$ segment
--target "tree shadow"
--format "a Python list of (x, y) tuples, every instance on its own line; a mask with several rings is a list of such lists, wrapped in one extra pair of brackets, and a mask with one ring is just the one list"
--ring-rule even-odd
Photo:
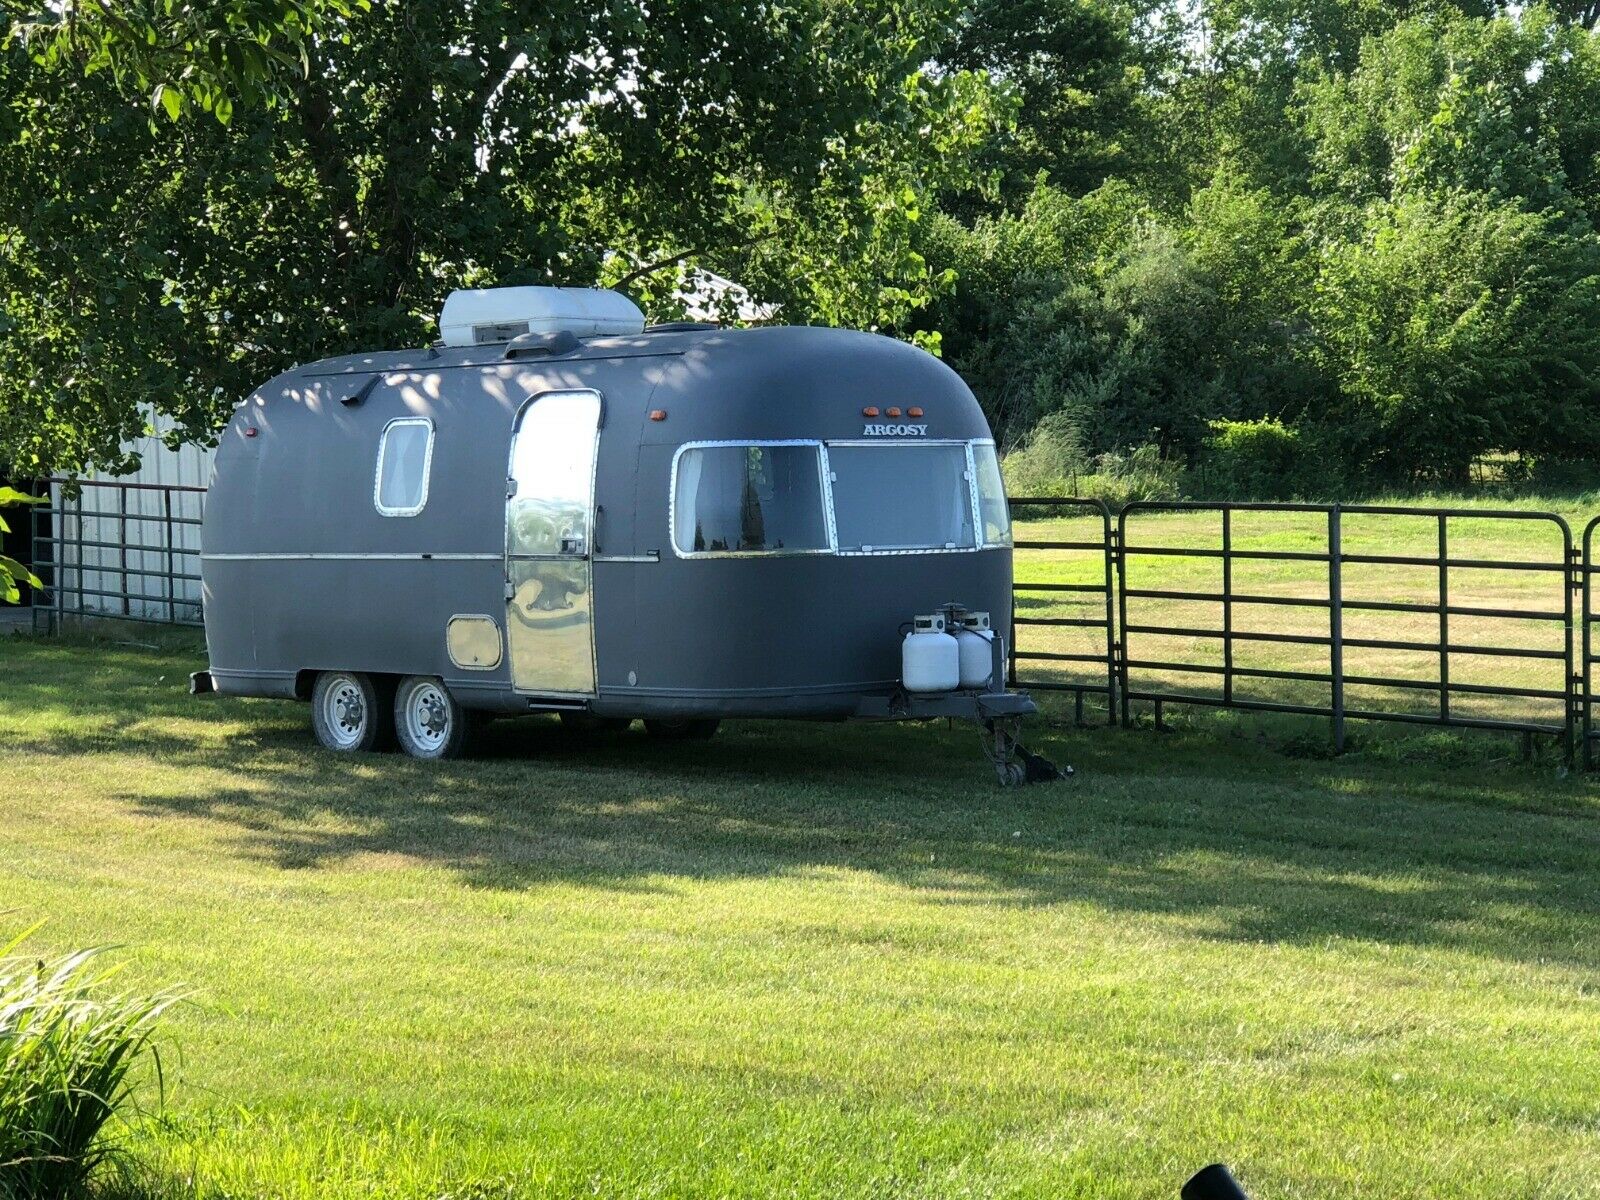
[(184, 665), (169, 655), (92, 656), (55, 651), (17, 671), (0, 662), (7, 702), (49, 719), (12, 730), (0, 710), (0, 746), (60, 761), (63, 774), (85, 755), (123, 754), (177, 768), (123, 786), (113, 798), (152, 820), (202, 822), (218, 830), (228, 851), (288, 872), (414, 864), (445, 868), (475, 889), (530, 889), (556, 882), (623, 891), (671, 890), (681, 880), (872, 872), (941, 905), (1021, 907), (1081, 904), (1179, 922), (1194, 937), (1307, 944), (1339, 939), (1452, 948), (1519, 961), (1600, 969), (1600, 806), (1587, 779), (1554, 780), (1547, 769), (1355, 756), (1332, 760), (1296, 759), (1207, 726), (1173, 734), (1035, 725), (1040, 750), (1080, 769), (1073, 782), (1011, 790), (996, 787), (972, 731), (960, 727), (734, 722), (709, 743), (663, 743), (639, 732), (574, 738), (549, 717), (496, 722), (473, 760), (426, 764), (395, 755), (335, 755), (315, 745), (303, 705), (188, 697), (179, 690)]
[(1564, 810), (1534, 799), (1513, 771), (1489, 779), (1423, 778), (1385, 764), (1288, 763), (1279, 756), (1227, 746), (1207, 756), (1185, 746), (1161, 764), (1162, 739), (1133, 731), (1047, 736), (1047, 752), (1080, 761), (1075, 782), (1004, 792), (993, 784), (972, 735), (946, 729), (739, 724), (707, 744), (663, 744), (638, 733), (573, 739), (550, 720), (498, 723), (475, 760), (438, 765), (377, 756), (348, 759), (321, 751), (304, 732), (274, 726), (222, 770), (238, 782), (200, 795), (134, 791), (120, 797), (148, 816), (221, 822), (239, 852), (290, 871), (388, 859), (445, 866), (474, 888), (523, 889), (559, 882), (628, 891), (668, 890), (675, 880), (819, 874), (835, 868), (871, 872), (948, 905), (1047, 906), (1072, 903), (1180, 919), (1199, 937), (1312, 944), (1332, 938), (1451, 947), (1513, 959), (1598, 968), (1600, 818), (1580, 795)]

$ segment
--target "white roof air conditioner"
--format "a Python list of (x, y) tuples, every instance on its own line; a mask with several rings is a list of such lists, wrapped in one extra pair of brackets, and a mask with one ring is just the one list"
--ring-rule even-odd
[(603, 289), (527, 286), (490, 289), (452, 291), (446, 298), (439, 319), (441, 337), (446, 346), (466, 346), (506, 342), (524, 333), (568, 331), (580, 337), (636, 334), (644, 330), (644, 315), (630, 299), (617, 292)]

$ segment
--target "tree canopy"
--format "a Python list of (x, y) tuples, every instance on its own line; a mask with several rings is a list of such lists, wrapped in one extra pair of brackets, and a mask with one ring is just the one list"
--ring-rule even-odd
[(874, 327), (938, 349), (972, 384), (1005, 446), (1025, 445), (1038, 428), (1087, 457), (1145, 448), (1164, 461), (1316, 458), (1327, 487), (1461, 480), (1475, 458), (1497, 451), (1551, 464), (1600, 456), (1600, 6), (1453, 0), (891, 0), (866, 6), (835, 0), (611, 0), (536, 5), (485, 0), (242, 0), (41, 5), (0, 0), (8, 34), (0, 59), (0, 460), (26, 470), (120, 469), (153, 410), (176, 419), (176, 436), (208, 437), (240, 395), (285, 365), (341, 351), (426, 342), (448, 289), (539, 281), (623, 286), (655, 317), (680, 315), (690, 271), (725, 274), (785, 320)]

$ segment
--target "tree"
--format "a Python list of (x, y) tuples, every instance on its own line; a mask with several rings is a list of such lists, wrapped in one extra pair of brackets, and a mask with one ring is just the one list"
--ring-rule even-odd
[(1479, 20), (1434, 17), (1405, 21), (1364, 44), (1359, 64), (1347, 73), (1310, 72), (1300, 90), (1296, 113), (1308, 141), (1314, 194), (1355, 205), (1408, 193), (1467, 189), (1506, 198), (1529, 210), (1583, 214), (1600, 227), (1600, 40), (1562, 23), (1547, 7), (1531, 6), (1515, 19)]
[(622, 282), (658, 314), (673, 312), (672, 285), (689, 265), (731, 273), (793, 319), (882, 326), (899, 320), (944, 285), (909, 238), (932, 190), (965, 178), (972, 147), (993, 122), (982, 78), (925, 69), (949, 15), (938, 0), (895, 0), (864, 11), (826, 0), (775, 7), (756, 0), (570, 0), (553, 4), (389, 0), (303, 47), (309, 69), (285, 77), (283, 103), (237, 110), (229, 127), (206, 121), (154, 129), (103, 71), (81, 81), (43, 70), (15, 45), (0, 66), (0, 296), (5, 297), (0, 353), (19, 367), (0, 377), (0, 457), (31, 469), (128, 466), (119, 449), (153, 407), (177, 419), (176, 437), (206, 437), (250, 388), (289, 364), (343, 351), (427, 342), (441, 298), (453, 287), (542, 282)]
[(296, 72), (304, 72), (304, 42), (367, 6), (367, 0), (211, 0), (198, 4), (176, 4), (157, 0), (64, 0), (37, 13), (8, 17), (10, 35), (19, 39), (39, 66), (49, 69), (74, 67), (86, 74), (108, 71), (126, 92), (148, 96), (152, 107), (176, 121), (189, 109), (200, 108), (227, 124), (236, 102), (275, 104)]
[(1329, 250), (1317, 286), (1315, 317), (1332, 373), (1339, 378), (1343, 398), (1327, 417), (1351, 432), (1359, 459), (1370, 474), (1397, 480), (1465, 482), (1472, 460), (1491, 450), (1588, 459), (1600, 456), (1600, 240), (1581, 225), (1552, 214), (1530, 213), (1480, 194), (1458, 192), (1435, 198), (1410, 198), (1373, 205), (1359, 239)]
[[(1041, 172), (1057, 187), (1077, 196), (1095, 189), (1114, 172), (1125, 171), (1139, 150), (1126, 136), (1148, 76), (1166, 60), (1167, 48), (1158, 41), (1140, 41), (1136, 36), (1142, 11), (1124, 0), (971, 0), (961, 11), (937, 57), (946, 69), (979, 72), (1008, 91), (1015, 105), (1015, 122), (1003, 136), (990, 137), (977, 147), (976, 164), (1003, 204), (1013, 209), (1026, 201)], [(969, 196), (961, 207), (969, 210), (986, 208)]]

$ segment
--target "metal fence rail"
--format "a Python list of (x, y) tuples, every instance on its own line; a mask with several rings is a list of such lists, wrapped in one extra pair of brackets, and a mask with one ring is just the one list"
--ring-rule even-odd
[(35, 570), (45, 585), (36, 598), (33, 621), (57, 630), (67, 616), (90, 616), (185, 625), (201, 625), (200, 537), (205, 489), (193, 486), (50, 478), (48, 503), (32, 506), (32, 544)]
[[(1158, 722), (1167, 703), (1290, 713), (1328, 718), (1336, 751), (1344, 748), (1347, 719), (1489, 729), (1562, 738), (1570, 758), (1580, 729), (1586, 754), (1595, 733), (1591, 716), (1593, 655), (1590, 552), (1599, 517), (1585, 530), (1582, 559), (1575, 557), (1572, 530), (1558, 514), (1533, 511), (1394, 506), (1179, 502), (1129, 503), (1100, 545), (1117, 614), (1107, 637), (1115, 720), (1131, 723), (1135, 701), (1153, 703)], [(1452, 554), (1453, 521), (1539, 522), (1550, 526), (1558, 551), (1536, 560)], [(1543, 607), (1461, 603), (1453, 584), (1461, 571), (1530, 572), (1551, 576), (1560, 587), (1561, 603)], [(1430, 520), (1437, 529), (1431, 554), (1353, 553), (1344, 548), (1345, 521), (1349, 518)], [(1240, 547), (1234, 520), (1239, 513), (1286, 514), (1315, 518), (1322, 531), (1313, 546), (1294, 549)], [(1427, 571), (1437, 584), (1436, 600), (1377, 599), (1354, 594), (1344, 576), (1349, 564)], [(1144, 515), (1215, 512), (1220, 528), (1214, 545), (1139, 544)], [(1133, 586), (1129, 566), (1152, 561), (1214, 560), (1221, 571), (1218, 587)], [(1467, 682), (1452, 674), (1452, 665), (1466, 658), (1552, 663), (1562, 674), (1547, 687), (1517, 681)], [(1508, 645), (1461, 637), (1453, 618), (1523, 621), (1547, 624), (1557, 632), (1558, 647)], [(1325, 650), (1326, 670), (1241, 665), (1236, 658), (1241, 646), (1272, 643)], [(1435, 664), (1431, 679), (1348, 669), (1347, 650), (1389, 651), (1426, 656)], [(1269, 594), (1236, 586), (1239, 564), (1286, 564), (1304, 569), (1296, 580), (1315, 594)], [(1431, 636), (1358, 636), (1349, 632), (1350, 613), (1429, 616)], [(1453, 701), (1460, 697), (1489, 697), (1559, 705), (1560, 719), (1465, 712)], [(1180, 638), (1220, 647), (1219, 663), (1163, 655), (1135, 656), (1134, 639)], [(1130, 610), (1130, 601), (1215, 606), (1215, 622), (1160, 623)], [(1240, 681), (1281, 681), (1326, 690), (1323, 702), (1239, 696)], [(1293, 610), (1314, 614), (1315, 631), (1280, 632), (1241, 619), (1240, 610)], [(1348, 701), (1352, 687), (1434, 694), (1430, 711)], [(1150, 678), (1154, 673), (1212, 680), (1217, 695)], [(1581, 576), (1583, 592), (1582, 671), (1576, 670), (1575, 602)], [(1029, 498), (1013, 506), (1036, 514), (1085, 503)], [(1056, 686), (1013, 667), (1013, 682), (1028, 689)], [(1018, 550), (1051, 549), (1056, 543), (1020, 540)], [(1017, 659), (1033, 657), (1014, 634)], [(1018, 583), (1019, 594), (1034, 586)]]
[(1600, 515), (1588, 522), (1582, 534), (1581, 579), (1581, 632), (1579, 653), (1582, 660), (1571, 673), (1577, 711), (1574, 721), (1580, 732), (1583, 765), (1589, 769), (1593, 764), (1592, 746), (1600, 731), (1596, 731), (1593, 711), (1595, 702), (1594, 669), (1597, 659), (1594, 647), (1594, 624), (1600, 617), (1594, 606), (1594, 576), (1597, 570), (1593, 554), (1596, 528), (1600, 528)]
[[(1014, 543), (1017, 550), (1084, 551), (1099, 553), (1103, 560), (1103, 579), (1094, 583), (1031, 580), (1015, 581), (1009, 676), (1013, 687), (1018, 683), (1018, 662), (1047, 662), (1090, 665), (1103, 674), (1103, 681), (1091, 682), (1033, 679), (1028, 685), (1035, 690), (1072, 692), (1075, 697), (1077, 720), (1083, 722), (1085, 694), (1105, 695), (1109, 721), (1116, 721), (1118, 684), (1114, 581), (1112, 559), (1107, 550), (1115, 536), (1111, 512), (1103, 501), (1088, 499), (1047, 499), (1013, 498), (1010, 502), (1013, 511), (1040, 504), (1053, 512), (1068, 509), (1099, 519), (1100, 535), (1096, 540), (1021, 540)], [(1093, 652), (1025, 649), (1018, 646), (1017, 626), (1079, 628), (1098, 632), (1104, 647)], [(1032, 593), (1086, 595), (1100, 598), (1103, 616), (1077, 617), (1016, 615), (1017, 601)]]

